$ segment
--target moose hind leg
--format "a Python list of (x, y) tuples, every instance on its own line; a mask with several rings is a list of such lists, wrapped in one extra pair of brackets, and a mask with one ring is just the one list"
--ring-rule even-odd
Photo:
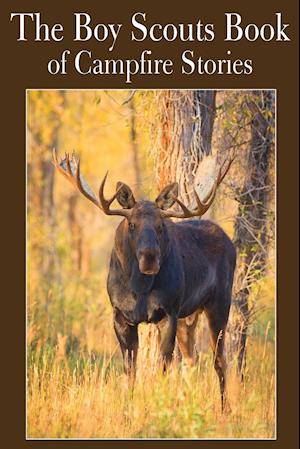
[(224, 353), (225, 333), (226, 329), (227, 321), (221, 320), (209, 312), (206, 312), (209, 324), (210, 333), (214, 359), (214, 367), (218, 376), (219, 380), (221, 396), (221, 404), (222, 412), (229, 409), (228, 400), (226, 392), (226, 359)]
[(128, 324), (121, 312), (117, 308), (114, 311), (114, 327), (116, 335), (120, 345), (123, 357), (124, 366), (124, 370), (126, 374), (130, 376), (134, 382), (136, 367), (136, 363), (138, 348), (138, 330), (137, 326), (133, 326)]
[(195, 357), (194, 353), (195, 347), (195, 333), (197, 322), (198, 322), (199, 312), (197, 311), (191, 315), (186, 318), (180, 319), (178, 320), (177, 329), (177, 339), (179, 348), (182, 355), (187, 361), (189, 365), (193, 365), (195, 362)]

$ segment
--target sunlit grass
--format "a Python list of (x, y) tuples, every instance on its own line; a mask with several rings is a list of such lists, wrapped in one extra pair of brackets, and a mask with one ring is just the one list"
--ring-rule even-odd
[[(231, 409), (231, 414), (221, 414), (218, 381), (213, 368), (211, 352), (204, 352), (200, 354), (197, 366), (189, 368), (176, 360), (168, 373), (164, 376), (156, 361), (154, 350), (154, 336), (146, 346), (148, 326), (141, 326), (141, 350), (139, 356), (137, 378), (134, 389), (130, 388), (126, 377), (122, 372), (122, 365), (119, 351), (114, 340), (109, 347), (106, 342), (103, 351), (91, 350), (87, 347), (71, 347), (66, 336), (59, 335), (55, 345), (48, 342), (28, 350), (28, 402), (27, 406), (28, 424), (28, 438), (274, 438), (274, 394), (275, 390), (274, 367), (274, 341), (258, 336), (253, 336), (249, 341), (245, 380), (242, 385), (237, 377), (235, 361), (231, 361), (228, 370), (228, 386)], [(108, 334), (111, 322), (106, 324)]]
[(228, 346), (228, 386), (231, 414), (221, 414), (219, 386), (213, 363), (204, 317), (199, 320), (196, 347), (200, 351), (197, 366), (190, 368), (176, 359), (165, 376), (157, 363), (157, 352), (155, 334), (149, 339), (149, 325), (140, 325), (140, 346), (137, 377), (134, 389), (130, 388), (122, 370), (121, 354), (113, 331), (111, 306), (106, 291), (107, 261), (104, 257), (94, 271), (84, 275), (66, 268), (52, 281), (42, 279), (38, 272), (38, 260), (32, 257), (29, 265), (27, 313), (28, 317), (27, 340), (27, 437), (32, 438), (275, 438), (275, 352), (274, 275), (270, 274), (259, 282), (249, 298), (250, 302), (259, 311), (252, 323), (249, 332), (245, 378), (243, 385), (237, 376), (235, 357)]

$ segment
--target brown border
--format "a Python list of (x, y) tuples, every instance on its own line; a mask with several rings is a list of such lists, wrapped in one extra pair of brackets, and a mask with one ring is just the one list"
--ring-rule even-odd
[[(5, 256), (3, 260), (2, 317), (2, 376), (3, 396), (1, 401), (4, 421), (2, 438), (6, 447), (48, 447), (68, 445), (72, 447), (109, 446), (119, 445), (144, 447), (155, 445), (175, 446), (236, 447), (296, 447), (298, 435), (298, 367), (297, 363), (298, 311), (298, 254), (297, 249), (298, 211), (297, 207), (298, 167), (298, 4), (297, 0), (265, 2), (254, 0), (245, 4), (235, 0), (228, 0), (225, 5), (186, 0), (180, 4), (166, 4), (133, 0), (127, 4), (101, 4), (95, 0), (73, 1), (71, 6), (66, 7), (61, 2), (42, 2), (28, 0), (25, 7), (24, 2), (13, 0), (1, 3), (2, 93), (3, 153), (1, 184), (2, 199), (1, 232)], [(25, 306), (25, 88), (54, 88), (58, 87), (77, 88), (233, 88), (277, 88), (278, 111), (277, 135), (278, 155), (278, 192), (277, 196), (278, 214), (278, 308), (278, 424), (276, 441), (215, 440), (203, 441), (101, 441), (97, 440), (79, 441), (25, 441), (25, 421), (24, 350), (25, 328), (24, 324)], [(116, 77), (86, 78), (73, 74), (55, 77), (47, 74), (45, 67), (45, 55), (56, 55), (65, 48), (80, 48), (67, 39), (62, 44), (33, 43), (24, 44), (15, 42), (16, 30), (9, 20), (10, 11), (40, 11), (50, 21), (61, 21), (65, 24), (66, 34), (71, 31), (73, 11), (87, 11), (100, 21), (111, 21), (130, 24), (131, 13), (144, 10), (153, 21), (170, 22), (190, 22), (198, 18), (215, 23), (217, 33), (221, 36), (224, 25), (224, 11), (239, 11), (247, 21), (267, 22), (279, 11), (283, 12), (285, 21), (290, 23), (290, 34), (292, 41), (288, 43), (238, 43), (227, 46), (220, 38), (209, 45), (189, 45), (183, 44), (153, 45), (149, 42), (129, 47), (129, 31), (114, 53), (114, 57), (135, 57), (142, 49), (149, 48), (162, 57), (173, 57), (177, 64), (181, 49), (193, 48), (196, 54), (218, 58), (224, 56), (228, 47), (234, 56), (244, 58), (253, 58), (255, 62), (253, 75), (225, 77), (216, 76), (204, 77), (192, 76), (185, 78), (179, 75), (168, 77), (137, 77), (131, 86), (125, 86), (122, 80)], [(87, 48), (104, 58), (103, 48), (89, 42)]]

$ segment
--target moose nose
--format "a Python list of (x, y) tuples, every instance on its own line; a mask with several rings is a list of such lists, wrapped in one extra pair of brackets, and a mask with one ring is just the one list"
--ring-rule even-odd
[(145, 257), (150, 258), (148, 259), (154, 258), (158, 256), (159, 250), (157, 249), (150, 248), (146, 248), (142, 250), (141, 249), (140, 253), (139, 253), (141, 257)]
[(150, 248), (146, 248), (141, 251), (140, 251), (138, 259), (139, 261), (139, 267), (140, 271), (144, 274), (151, 275), (157, 274), (160, 268), (160, 257), (159, 250)]

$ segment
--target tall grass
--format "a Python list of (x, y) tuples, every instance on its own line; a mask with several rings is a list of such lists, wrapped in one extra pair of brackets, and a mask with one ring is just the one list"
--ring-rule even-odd
[[(167, 374), (163, 376), (155, 355), (155, 334), (149, 339), (148, 326), (140, 325), (140, 349), (136, 383), (132, 390), (122, 371), (121, 355), (112, 330), (111, 312), (104, 289), (103, 278), (89, 279), (87, 284), (81, 280), (69, 279), (65, 285), (53, 286), (50, 293), (40, 290), (39, 295), (46, 295), (38, 308), (36, 301), (29, 303), (29, 317), (28, 340), (27, 437), (33, 438), (274, 438), (275, 390), (274, 365), (274, 336), (269, 313), (257, 320), (249, 341), (244, 384), (240, 383), (236, 373), (236, 360), (229, 360), (228, 375), (228, 387), (231, 409), (231, 413), (222, 415), (220, 409), (220, 397), (218, 381), (214, 370), (211, 351), (204, 348), (200, 353), (196, 367), (188, 367), (176, 359)], [(98, 306), (94, 298), (100, 296), (102, 300)], [(267, 288), (264, 292), (264, 302), (266, 300)]]

